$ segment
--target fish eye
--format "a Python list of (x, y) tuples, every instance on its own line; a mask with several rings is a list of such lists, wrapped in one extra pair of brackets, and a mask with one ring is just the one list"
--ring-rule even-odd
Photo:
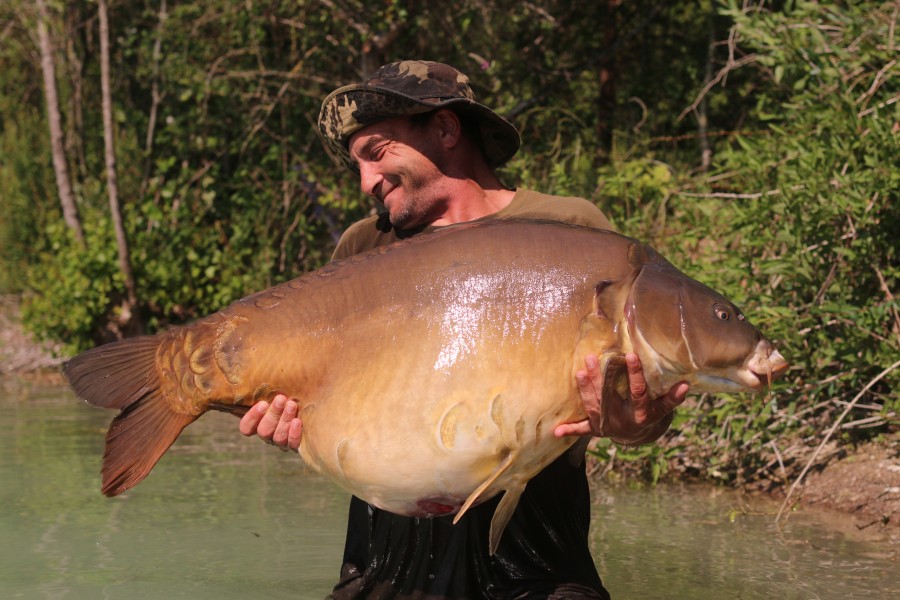
[(732, 316), (731, 312), (721, 305), (714, 306), (714, 310), (717, 318), (724, 321), (730, 320)]

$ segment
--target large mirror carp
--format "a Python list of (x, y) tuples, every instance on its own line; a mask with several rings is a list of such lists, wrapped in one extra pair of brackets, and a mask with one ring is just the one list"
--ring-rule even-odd
[(613, 232), (551, 222), (490, 220), (448, 227), (346, 259), (246, 298), (194, 323), (155, 335), (122, 340), (87, 351), (65, 363), (64, 373), (78, 397), (93, 405), (120, 410), (108, 430), (102, 472), (102, 493), (113, 497), (141, 482), (185, 427), (210, 409), (243, 414), (252, 404), (281, 392), (299, 401), (304, 427), (300, 451), (305, 462), (353, 494), (387, 511), (410, 516), (462, 515), (468, 507), (505, 492), (492, 521), (491, 543), (493, 550), (528, 480), (577, 441), (553, 436), (555, 426), (585, 417), (574, 375), (589, 352), (600, 355), (605, 389), (628, 390), (623, 355), (632, 351), (640, 356), (652, 397), (659, 397), (678, 381), (689, 381), (692, 392), (757, 391), (787, 368), (786, 360), (728, 299), (680, 272), (646, 244)]

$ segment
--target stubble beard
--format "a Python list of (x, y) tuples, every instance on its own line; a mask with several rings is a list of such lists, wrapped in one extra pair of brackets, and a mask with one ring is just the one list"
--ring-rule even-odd
[(389, 219), (392, 225), (396, 229), (406, 229), (411, 227), (414, 216), (413, 206), (415, 200), (407, 195), (407, 190), (405, 186), (401, 189), (405, 196), (402, 206), (388, 208), (389, 214)]
[(429, 224), (433, 218), (429, 218), (434, 209), (425, 192), (434, 185), (425, 177), (416, 177), (416, 174), (406, 173), (401, 175), (399, 189), (403, 194), (403, 201), (401, 206), (388, 207), (389, 219), (393, 227), (400, 230), (410, 229)]

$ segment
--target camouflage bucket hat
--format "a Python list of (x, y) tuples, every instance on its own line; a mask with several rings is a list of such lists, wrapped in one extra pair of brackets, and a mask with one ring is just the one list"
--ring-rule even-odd
[(430, 61), (401, 61), (382, 66), (363, 82), (342, 87), (331, 93), (323, 102), (318, 122), (320, 132), (330, 155), (354, 171), (358, 170), (356, 163), (351, 159), (348, 148), (350, 137), (361, 128), (386, 118), (424, 113), (441, 108), (449, 108), (461, 115), (471, 117), (479, 126), (483, 151), (489, 164), (494, 167), (504, 164), (516, 153), (520, 145), (519, 133), (512, 125), (489, 108), (477, 102), (466, 76), (449, 65)]

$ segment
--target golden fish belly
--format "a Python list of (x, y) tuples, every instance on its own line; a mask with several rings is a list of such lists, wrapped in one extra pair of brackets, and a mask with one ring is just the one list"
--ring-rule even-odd
[[(582, 407), (573, 380), (573, 346), (580, 319), (570, 305), (570, 296), (553, 319), (524, 307), (513, 290), (503, 291), (492, 282), (490, 298), (465, 297), (442, 305), (443, 318), (435, 318), (434, 310), (408, 312), (401, 315), (402, 327), (379, 327), (378, 320), (393, 324), (396, 314), (373, 318), (372, 313), (344, 323), (344, 334), (356, 342), (342, 348), (340, 361), (325, 365), (321, 388), (301, 400), (304, 429), (300, 454), (310, 466), (328, 475), (347, 490), (384, 509), (403, 514), (437, 514), (455, 511), (480, 484), (510, 455), (516, 456), (515, 468), (497, 480), (485, 499), (504, 488), (508, 476), (530, 478), (574, 441), (553, 438), (553, 427), (578, 416)], [(338, 371), (352, 372), (352, 377), (338, 377)]]
[[(377, 386), (363, 393), (341, 386), (303, 407), (301, 414), (304, 424), (301, 454), (308, 464), (333, 478), (343, 488), (377, 506), (396, 513), (422, 516), (455, 512), (480, 484), (484, 482), (512, 454), (516, 466), (498, 479), (484, 495), (485, 500), (507, 487), (509, 477), (527, 480), (573, 443), (574, 439), (557, 440), (552, 433), (554, 426), (580, 416), (581, 404), (567, 377), (557, 376), (539, 380), (524, 377), (517, 371), (499, 377), (489, 365), (467, 369), (467, 373), (447, 373), (426, 385), (410, 376), (387, 381), (372, 377)], [(546, 365), (560, 372), (571, 364), (567, 356)], [(341, 402), (339, 398), (352, 398), (357, 400)]]

